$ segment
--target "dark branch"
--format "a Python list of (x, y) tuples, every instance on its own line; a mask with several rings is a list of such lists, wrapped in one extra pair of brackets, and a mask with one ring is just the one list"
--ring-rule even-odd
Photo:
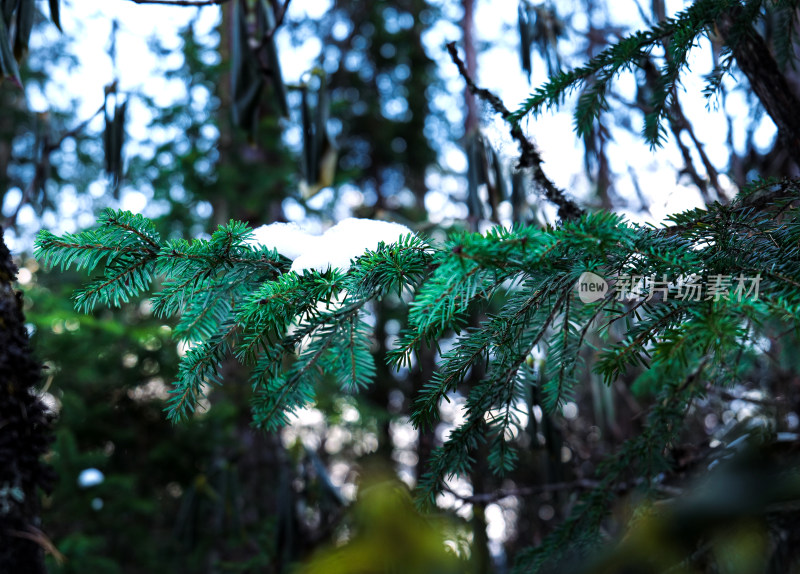
[(558, 207), (558, 215), (563, 220), (570, 220), (579, 218), (584, 212), (575, 202), (565, 196), (564, 191), (558, 188), (544, 173), (541, 166), (543, 161), (539, 152), (534, 145), (524, 134), (518, 123), (510, 121), (511, 113), (505, 106), (500, 98), (487, 89), (478, 87), (471, 78), (467, 69), (457, 52), (455, 42), (447, 43), (448, 51), (460, 74), (464, 79), (470, 92), (485, 101), (509, 124), (511, 136), (518, 142), (521, 152), (518, 168), (532, 168), (534, 182), (544, 191), (546, 198)]
[[(275, 26), (264, 34), (259, 43), (258, 46), (252, 47), (253, 52), (257, 54), (271, 41), (275, 34), (282, 25), (288, 11), (291, 0), (285, 0), (281, 8), (275, 8), (276, 18)], [(271, 72), (263, 65), (261, 65), (262, 73), (269, 76)]]
[(288, 11), (291, 0), (285, 0), (285, 1), (279, 15), (278, 15), (275, 26), (271, 32), (273, 35), (276, 30), (281, 27)]
[(105, 101), (95, 113), (72, 129), (62, 135), (58, 140), (52, 142), (45, 138), (42, 146), (41, 155), (35, 167), (34, 176), (25, 190), (13, 214), (3, 221), (4, 227), (11, 227), (15, 226), (19, 214), (22, 208), (30, 202), (37, 189), (42, 189), (47, 181), (50, 168), (50, 155), (59, 148), (66, 139), (75, 137), (86, 128), (92, 120), (105, 110)]
[[(469, 504), (486, 505), (510, 497), (530, 496), (561, 491), (591, 490), (604, 486), (601, 481), (586, 479), (578, 479), (571, 482), (548, 483), (534, 486), (509, 489), (501, 489), (493, 492), (468, 495), (462, 495), (445, 486), (444, 489), (458, 499)], [(613, 487), (618, 494), (626, 492), (645, 483), (644, 479), (640, 478), (629, 482), (620, 482)], [(662, 484), (649, 484), (649, 487), (671, 496), (679, 496), (683, 493), (681, 489)]]

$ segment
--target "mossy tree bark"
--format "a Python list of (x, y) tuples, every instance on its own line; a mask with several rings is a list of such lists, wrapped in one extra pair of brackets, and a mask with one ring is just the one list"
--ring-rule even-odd
[(47, 545), (47, 539), (39, 528), (39, 489), (48, 490), (53, 480), (52, 470), (42, 462), (41, 457), (48, 449), (52, 439), (51, 418), (35, 391), (41, 377), (41, 366), (32, 356), (22, 308), (22, 296), (14, 287), (17, 269), (3, 240), (3, 231), (0, 227), (0, 572), (37, 574), (45, 572), (43, 548)]

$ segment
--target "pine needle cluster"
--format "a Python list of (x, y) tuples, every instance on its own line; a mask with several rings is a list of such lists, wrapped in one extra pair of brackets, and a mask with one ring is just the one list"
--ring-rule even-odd
[[(456, 336), (413, 404), (412, 421), (419, 428), (437, 423), (440, 403), (469, 380), (464, 420), (435, 451), (417, 489), (422, 501), (433, 504), (448, 477), (469, 473), (477, 448), (486, 445), (490, 470), (501, 476), (516, 467), (519, 406), (534, 388), (544, 410), (556, 411), (578, 392), (582, 374), (592, 370), (608, 383), (635, 372), (657, 397), (644, 430), (602, 464), (599, 487), (587, 493), (564, 524), (539, 547), (520, 556), (516, 571), (532, 571), (577, 546), (591, 547), (608, 508), (615, 483), (632, 478), (652, 480), (670, 464), (666, 454), (689, 404), (710, 387), (736, 381), (738, 358), (756, 352), (756, 340), (766, 332), (800, 328), (800, 181), (759, 181), (730, 204), (679, 213), (664, 227), (639, 226), (613, 213), (594, 213), (555, 228), (496, 228), (486, 233), (457, 233), (441, 244), (412, 235), (353, 259), (349, 270), (290, 272), (288, 260), (269, 248), (249, 246), (250, 227), (233, 221), (215, 231), (209, 240), (163, 241), (147, 218), (122, 211), (105, 211), (97, 229), (58, 237), (43, 230), (36, 243), (36, 256), (47, 265), (83, 269), (100, 274), (75, 294), (75, 307), (86, 312), (100, 305), (118, 306), (158, 285), (150, 300), (160, 317), (178, 316), (176, 336), (189, 345), (166, 407), (168, 417), (176, 422), (194, 413), (210, 385), (223, 384), (219, 367), (230, 356), (251, 368), (253, 424), (270, 431), (286, 423), (292, 413), (314, 401), (315, 390), (325, 376), (336, 380), (344, 393), (367, 388), (376, 372), (370, 323), (371, 301), (390, 295), (408, 302), (408, 321), (386, 361), (393, 367), (411, 366), (418, 350)], [(606, 279), (610, 290), (594, 302), (583, 302), (576, 287), (586, 270)], [(689, 283), (711, 285), (722, 276), (733, 279), (703, 297), (679, 297)], [(759, 289), (738, 290), (736, 277), (759, 278)], [(639, 279), (637, 297), (624, 296), (621, 288), (631, 277)], [(478, 325), (468, 325), (468, 316), (483, 316)]]
[(651, 90), (644, 119), (642, 137), (653, 147), (660, 146), (668, 135), (664, 124), (681, 80), (681, 74), (687, 70), (690, 53), (699, 46), (702, 38), (718, 38), (718, 23), (722, 17), (734, 17), (724, 42), (722, 56), (712, 72), (707, 75), (704, 95), (710, 99), (720, 92), (724, 77), (731, 72), (734, 50), (746, 36), (757, 33), (754, 28), (768, 19), (779, 23), (773, 39), (773, 48), (778, 64), (782, 69), (794, 62), (793, 48), (797, 39), (796, 13), (800, 3), (794, 0), (698, 0), (674, 16), (621, 39), (584, 64), (568, 71), (559, 71), (540, 87), (516, 110), (508, 115), (507, 120), (515, 124), (530, 114), (534, 116), (563, 104), (566, 97), (579, 90), (581, 94), (574, 113), (574, 123), (577, 134), (583, 138), (591, 133), (599, 117), (608, 107), (607, 97), (611, 92), (613, 82), (622, 72), (655, 73), (658, 81), (649, 82)]
[[(174, 335), (188, 346), (165, 409), (174, 422), (194, 414), (212, 385), (224, 384), (221, 365), (232, 358), (249, 368), (253, 425), (275, 431), (313, 400), (322, 382), (334, 380), (345, 394), (370, 386), (377, 372), (371, 324), (374, 301), (391, 296), (407, 304), (407, 322), (385, 359), (392, 368), (413, 368), (423, 347), (439, 350), (436, 368), (413, 400), (411, 422), (419, 429), (438, 424), (441, 404), (457, 391), (466, 395), (462, 420), (432, 454), (416, 487), (421, 504), (434, 505), (449, 478), (470, 474), (479, 450), (486, 454), (489, 469), (500, 478), (517, 468), (523, 417), (519, 405), (536, 406), (556, 414), (593, 376), (609, 385), (623, 379), (655, 396), (640, 432), (598, 466), (596, 486), (584, 492), (563, 523), (538, 546), (518, 555), (513, 572), (551, 570), (571, 556), (584, 554), (596, 545), (618, 488), (624, 484), (654, 485), (671, 464), (670, 450), (690, 405), (712, 389), (740, 381), (742, 358), (759, 356), (762, 337), (800, 336), (800, 180), (758, 180), (731, 202), (676, 214), (663, 226), (639, 226), (612, 212), (585, 213), (575, 208), (559, 227), (497, 227), (486, 233), (453, 233), (441, 244), (413, 234), (354, 258), (347, 270), (291, 272), (289, 261), (270, 248), (251, 246), (252, 229), (235, 220), (215, 231), (209, 240), (163, 240), (149, 219), (123, 211), (105, 211), (96, 229), (58, 237), (43, 230), (38, 237), (35, 255), (47, 265), (82, 269), (99, 275), (74, 294), (76, 308), (88, 312), (100, 305), (119, 306), (149, 291), (155, 314), (178, 319)], [(792, 64), (796, 39), (797, 0), (698, 0), (674, 16), (624, 38), (576, 69), (555, 74), (514, 113), (494, 102), (531, 160), (522, 166), (539, 165), (538, 152), (523, 136), (519, 121), (561, 104), (570, 93), (581, 91), (574, 116), (577, 135), (587, 136), (606, 107), (613, 81), (626, 70), (649, 75), (642, 137), (653, 146), (661, 144), (682, 74), (697, 43), (724, 31), (722, 58), (707, 79), (706, 97), (714, 97), (734, 64), (737, 48), (752, 39), (757, 26), (769, 18), (777, 22), (772, 49), (780, 69)], [(598, 297), (582, 297), (587, 273), (600, 280)], [(492, 95), (468, 82), (471, 90), (486, 98)]]

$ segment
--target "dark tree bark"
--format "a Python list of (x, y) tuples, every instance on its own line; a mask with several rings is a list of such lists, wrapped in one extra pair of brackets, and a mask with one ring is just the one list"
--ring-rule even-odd
[[(739, 22), (743, 11), (738, 9), (725, 14), (717, 23), (719, 32), (726, 42), (731, 44), (734, 57), (738, 66), (748, 79), (752, 89), (777, 127), (780, 141), (796, 165), (800, 165), (800, 101), (794, 93), (763, 38), (750, 25)], [(746, 33), (738, 33), (737, 28), (746, 25)]]
[(52, 469), (41, 461), (52, 439), (51, 418), (34, 391), (40, 380), (41, 365), (32, 357), (22, 307), (22, 296), (13, 287), (17, 271), (3, 239), (3, 231), (0, 227), (0, 572), (7, 573), (45, 574), (43, 547), (49, 542), (39, 529), (39, 488), (49, 492), (53, 479)]

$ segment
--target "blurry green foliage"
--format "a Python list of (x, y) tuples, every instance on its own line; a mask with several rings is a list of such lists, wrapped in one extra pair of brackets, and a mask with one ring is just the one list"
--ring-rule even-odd
[(444, 519), (420, 515), (414, 504), (406, 486), (393, 480), (375, 481), (374, 476), (359, 488), (359, 496), (345, 519), (346, 541), (331, 548), (318, 551), (306, 564), (296, 570), (296, 574), (377, 574), (381, 573), (454, 574), (464, 572), (468, 566), (447, 545), (449, 533)]

